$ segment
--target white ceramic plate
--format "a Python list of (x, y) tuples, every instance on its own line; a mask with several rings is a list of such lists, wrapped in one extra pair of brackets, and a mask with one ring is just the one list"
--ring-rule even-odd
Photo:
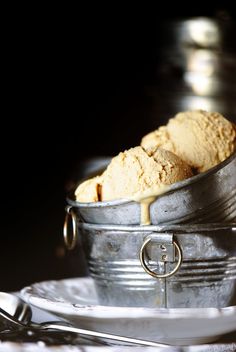
[(34, 306), (48, 311), (66, 319), (78, 327), (97, 330), (98, 331), (133, 337), (155, 341), (166, 342), (175, 345), (188, 345), (211, 342), (217, 340), (221, 335), (236, 330), (236, 306), (227, 307), (222, 309), (212, 308), (195, 309), (183, 308), (166, 309), (134, 307), (120, 307), (102, 306), (98, 304), (94, 285), (91, 278), (77, 278), (58, 281), (48, 281), (37, 283), (25, 288), (21, 292), (21, 296), (29, 303)]

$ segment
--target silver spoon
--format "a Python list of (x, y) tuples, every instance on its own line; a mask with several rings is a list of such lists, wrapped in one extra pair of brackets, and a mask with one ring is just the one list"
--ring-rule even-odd
[[(102, 339), (114, 340), (114, 341), (137, 345), (161, 347), (166, 347), (170, 346), (170, 345), (144, 340), (122, 336), (105, 333), (89, 330), (84, 329), (76, 328), (70, 325), (65, 322), (63, 324), (59, 321), (53, 322), (35, 323), (31, 321), (32, 315), (32, 311), (30, 305), (29, 305), (21, 299), (15, 295), (3, 292), (0, 292), (0, 327), (2, 324), (2, 331), (6, 330), (7, 326), (10, 330), (21, 329), (28, 329), (31, 331), (45, 331), (49, 330), (54, 331), (59, 331), (78, 334), (87, 337)], [(1, 337), (1, 331), (0, 334)]]

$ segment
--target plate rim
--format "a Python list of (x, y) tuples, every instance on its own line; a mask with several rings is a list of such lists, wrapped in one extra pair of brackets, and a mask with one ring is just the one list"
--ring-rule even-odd
[(21, 289), (20, 292), (21, 297), (28, 303), (35, 307), (49, 311), (53, 313), (69, 315), (82, 315), (85, 317), (90, 317), (104, 319), (109, 318), (145, 318), (174, 319), (178, 318), (185, 319), (203, 319), (207, 318), (210, 319), (228, 317), (232, 315), (236, 317), (236, 306), (229, 306), (222, 308), (159, 308), (137, 307), (106, 306), (97, 304), (80, 304), (64, 301), (54, 301), (46, 297), (42, 297), (37, 294), (37, 290), (40, 286), (53, 283), (65, 285), (71, 283), (78, 282), (81, 284), (90, 284), (93, 280), (90, 276), (83, 277), (69, 278), (58, 280), (47, 280), (34, 283)]

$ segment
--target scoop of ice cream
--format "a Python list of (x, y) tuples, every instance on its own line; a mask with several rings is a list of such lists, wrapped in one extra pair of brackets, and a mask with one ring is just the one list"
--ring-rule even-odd
[(141, 145), (145, 150), (154, 149), (161, 147), (163, 149), (174, 152), (175, 149), (173, 143), (170, 139), (170, 137), (166, 126), (161, 126), (156, 130), (149, 133), (142, 138)]
[(234, 125), (220, 114), (216, 112), (208, 112), (201, 110), (194, 111), (188, 111), (179, 113), (173, 118), (169, 120), (168, 124), (149, 134), (142, 139), (141, 144), (145, 149), (161, 147), (174, 153), (199, 172), (203, 172), (218, 164), (223, 161), (235, 151), (236, 147), (236, 130)]
[(75, 192), (76, 200), (78, 200), (80, 202), (95, 202), (100, 200), (100, 181), (101, 181), (99, 176), (92, 178), (85, 181), (78, 186)]
[(165, 185), (169, 185), (187, 178), (193, 176), (191, 167), (171, 152), (161, 149), (153, 149), (147, 152), (141, 147), (136, 147), (120, 153), (112, 159), (111, 163), (100, 177), (86, 181), (79, 186), (75, 192), (77, 201), (86, 202), (95, 201), (99, 199), (103, 201), (123, 198), (134, 199), (137, 194), (140, 196), (150, 190), (155, 193)]

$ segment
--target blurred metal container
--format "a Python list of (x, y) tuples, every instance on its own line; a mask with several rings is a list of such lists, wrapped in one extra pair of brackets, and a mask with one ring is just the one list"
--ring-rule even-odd
[[(150, 206), (150, 211), (151, 225), (161, 224), (208, 223), (219, 222), (228, 223), (236, 221), (236, 152), (231, 157), (208, 171), (172, 185), (169, 192), (158, 197)], [(136, 225), (140, 224), (140, 204), (136, 202), (124, 199), (105, 202), (85, 203), (81, 203), (74, 201), (72, 197), (68, 199), (68, 203), (74, 210), (81, 222), (98, 224), (123, 225)]]
[(236, 224), (226, 225), (218, 224), (196, 225), (138, 226), (114, 226), (79, 223), (79, 230), (91, 275), (94, 279), (100, 305), (126, 306), (163, 307), (171, 308), (176, 307), (223, 307), (236, 304)]
[(146, 87), (146, 93), (152, 100), (152, 108), (150, 114), (145, 122), (149, 127), (150, 131), (156, 129), (158, 125), (165, 124), (170, 117), (174, 116), (177, 112), (196, 109), (201, 109), (209, 111), (217, 111), (233, 122), (236, 123), (236, 43), (235, 39), (236, 33), (236, 22), (229, 18), (219, 19), (201, 17), (196, 17), (183, 20), (173, 20), (160, 22), (158, 26), (158, 31), (161, 37), (161, 42), (157, 44), (157, 61), (155, 74), (152, 84)]

